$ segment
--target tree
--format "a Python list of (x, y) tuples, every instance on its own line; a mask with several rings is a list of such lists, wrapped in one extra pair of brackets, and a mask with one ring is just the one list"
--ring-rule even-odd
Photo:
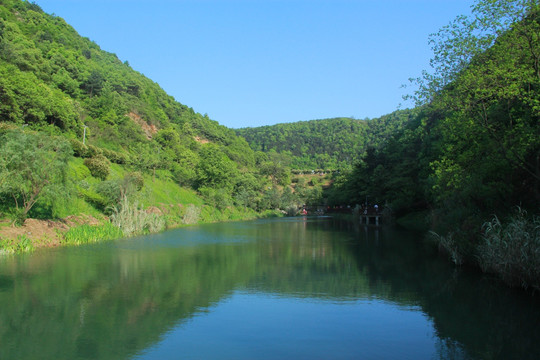
[(260, 171), (262, 175), (269, 176), (275, 185), (279, 184), (284, 186), (290, 184), (290, 168), (288, 167), (291, 161), (291, 157), (286, 154), (279, 154), (273, 150), (268, 153), (268, 161), (264, 162), (259, 165)]
[(98, 71), (94, 70), (89, 76), (82, 84), (81, 86), (89, 95), (91, 97), (100, 93), (104, 85), (105, 79), (102, 74)]
[(236, 164), (225, 155), (218, 146), (211, 144), (207, 144), (202, 148), (200, 155), (200, 161), (197, 167), (197, 184), (199, 188), (202, 187), (224, 188), (231, 189), (235, 186), (236, 170), (237, 172)]
[[(539, 91), (540, 87), (540, 6), (538, 0), (478, 0), (473, 8), (473, 17), (460, 17), (431, 38), (434, 54), (431, 64), (434, 70), (431, 74), (425, 73), (415, 97), (421, 102), (430, 101), (432, 107), (442, 115), (436, 129), (446, 144), (437, 159), (433, 163), (434, 177), (440, 190), (446, 188), (448, 194), (464, 190), (473, 197), (493, 198), (496, 193), (502, 200), (502, 193), (509, 194), (513, 191), (503, 184), (515, 178), (516, 188), (525, 186), (533, 190), (520, 198), (508, 199), (516, 203), (533, 198), (540, 202), (540, 129), (538, 125), (540, 105)], [(473, 184), (480, 184), (475, 189)]]
[[(432, 47), (433, 57), (430, 61), (431, 71), (424, 70), (421, 77), (410, 80), (419, 86), (413, 97), (419, 105), (426, 104), (432, 101), (434, 97), (460, 76), (463, 71), (469, 67), (474, 58), (483, 53), (495, 44), (496, 40), (514, 26), (521, 23), (532, 14), (538, 13), (538, 0), (477, 0), (472, 9), (472, 16), (460, 15), (438, 32), (430, 36), (429, 42)], [(531, 51), (535, 44), (531, 43)]]
[(0, 135), (0, 172), (0, 193), (8, 196), (13, 199), (16, 211), (16, 222), (23, 223), (29, 212), (36, 203), (45, 196), (58, 197), (64, 189), (69, 158), (72, 154), (72, 150), (68, 142), (64, 139), (15, 130)]

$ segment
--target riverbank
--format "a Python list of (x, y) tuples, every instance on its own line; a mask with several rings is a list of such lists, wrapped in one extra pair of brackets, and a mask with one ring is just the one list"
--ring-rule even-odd
[[(39, 249), (83, 244), (114, 240), (146, 233), (157, 232), (144, 229), (140, 232), (127, 234), (120, 227), (113, 225), (110, 218), (104, 215), (95, 216), (83, 214), (69, 216), (63, 219), (37, 219), (29, 218), (20, 226), (14, 226), (9, 218), (0, 220), (0, 254), (8, 254), (29, 252)], [(186, 211), (182, 218), (170, 216), (160, 209), (153, 207), (146, 209), (145, 213), (152, 213), (161, 218), (164, 224), (160, 231), (168, 230), (193, 225), (220, 222), (253, 220), (258, 218), (281, 217), (284, 213), (277, 211), (267, 211), (259, 213), (252, 210), (232, 207), (221, 210), (206, 205), (198, 207), (190, 207), (191, 211)]]

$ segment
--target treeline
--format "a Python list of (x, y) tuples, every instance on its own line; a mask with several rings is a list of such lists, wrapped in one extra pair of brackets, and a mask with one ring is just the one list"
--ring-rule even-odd
[(466, 262), (479, 264), (484, 270), (499, 273), (509, 284), (540, 289), (540, 234), (537, 215), (540, 202), (540, 37), (540, 9), (537, 1), (476, 1), (472, 18), (460, 17), (432, 38), (435, 53), (433, 73), (426, 73), (418, 82), (420, 86), (416, 96), (422, 105), (406, 125), (379, 146), (370, 147), (351, 172), (336, 179), (328, 195), (328, 202), (360, 204), (365, 202), (382, 204), (398, 218), (416, 213), (433, 231), (433, 236), (457, 264)]

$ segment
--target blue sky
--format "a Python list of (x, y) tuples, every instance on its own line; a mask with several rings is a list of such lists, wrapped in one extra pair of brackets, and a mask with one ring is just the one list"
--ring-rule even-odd
[(47, 12), (62, 17), (82, 35), (96, 42), (104, 50), (115, 53), (123, 61), (128, 61), (132, 67), (156, 82), (178, 101), (222, 124), (233, 128), (345, 116), (374, 118), (411, 105), (403, 102), (402, 95), (413, 90), (400, 88), (412, 77), (417, 77), (423, 69), (428, 69), (431, 53), (427, 38), (458, 15), (470, 13), (471, 0), (147, 0), (34, 0)]

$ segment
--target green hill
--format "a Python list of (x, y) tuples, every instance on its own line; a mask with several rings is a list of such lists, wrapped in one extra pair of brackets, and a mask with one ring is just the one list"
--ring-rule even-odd
[(277, 202), (275, 186), (276, 177), (260, 169), (270, 169), (273, 160), (264, 154), (256, 154), (242, 137), (237, 136), (235, 132), (202, 115), (171, 97), (157, 84), (118, 59), (116, 55), (102, 50), (97, 44), (81, 36), (60, 17), (47, 14), (36, 4), (19, 0), (2, 0), (0, 7), (0, 217), (8, 217), (22, 223), (26, 217), (55, 218), (83, 212), (111, 214), (113, 207), (120, 206), (120, 199), (127, 196), (131, 202), (160, 208), (162, 213), (171, 205), (187, 205), (172, 212), (168, 222), (175, 224), (185, 221), (188, 203), (199, 207), (199, 216), (207, 216), (208, 220), (238, 216), (234, 212), (250, 211), (254, 213), (287, 206)]
[(368, 147), (379, 146), (388, 136), (402, 127), (411, 118), (414, 111), (410, 110), (401, 110), (376, 119), (368, 120), (360, 120), (349, 118), (337, 118), (286, 123), (262, 127), (237, 129), (236, 133), (246, 139), (252, 149), (256, 151), (269, 152), (273, 151), (291, 156), (291, 166), (298, 170), (308, 170), (321, 169), (326, 170), (351, 169), (353, 164), (360, 160), (365, 153)]

